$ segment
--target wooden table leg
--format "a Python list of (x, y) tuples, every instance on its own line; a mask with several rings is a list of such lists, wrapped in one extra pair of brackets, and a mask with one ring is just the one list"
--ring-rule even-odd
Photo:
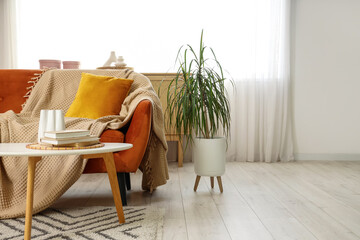
[(197, 175), (194, 187), (194, 191), (196, 191), (200, 180), (201, 176)]
[(178, 135), (168, 134), (166, 134), (166, 140), (169, 141), (176, 141), (177, 143), (177, 153), (178, 167), (182, 167), (183, 165), (183, 151), (181, 139)]
[(121, 198), (120, 193), (117, 176), (116, 168), (113, 156), (113, 153), (105, 153), (103, 159), (104, 159), (108, 175), (112, 191), (115, 204), (117, 211), (119, 222), (120, 223), (125, 223), (125, 220), (123, 210), (122, 202)]
[(119, 223), (125, 223), (125, 220), (123, 211), (123, 207), (121, 199), (120, 193), (117, 176), (116, 168), (113, 156), (113, 153), (104, 153), (102, 154), (93, 154), (85, 155), (81, 156), (85, 159), (98, 158), (103, 158), (104, 160), (108, 175), (109, 179), (116, 208), (119, 221)]
[(211, 188), (214, 188), (214, 177), (210, 177), (211, 183)]
[(179, 138), (177, 142), (178, 150), (178, 167), (183, 167), (183, 152), (182, 143)]
[(26, 240), (30, 240), (31, 238), (32, 217), (33, 206), (34, 188), (35, 171), (36, 167), (36, 163), (41, 160), (41, 157), (28, 157), (28, 168), (27, 189), (26, 210), (25, 220), (25, 224), (24, 239)]

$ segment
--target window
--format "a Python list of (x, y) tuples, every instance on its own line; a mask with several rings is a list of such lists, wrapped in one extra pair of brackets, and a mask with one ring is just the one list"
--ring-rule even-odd
[[(19, 68), (39, 68), (38, 59), (79, 60), (82, 68), (87, 69), (95, 68), (103, 65), (109, 56), (111, 51), (115, 51), (118, 56), (123, 56), (127, 64), (139, 72), (172, 72), (176, 55), (180, 46), (187, 43), (197, 47), (200, 40), (201, 29), (204, 29), (204, 43), (213, 48), (224, 68), (234, 76), (240, 75), (242, 70), (249, 69), (248, 64), (256, 58), (262, 58), (254, 53), (253, 46), (255, 35), (259, 41), (268, 42), (267, 38), (271, 30), (269, 19), (272, 0), (226, 0), (222, 1), (186, 0), (177, 1), (161, 0), (134, 0), (130, 1), (108, 0), (97, 1), (91, 0), (64, 0), (60, 1), (50, 0), (19, 0), (19, 21), (18, 64)], [(262, 49), (261, 54), (267, 54), (266, 49)], [(253, 30), (260, 27), (261, 32)], [(262, 17), (259, 22), (259, 13)]]

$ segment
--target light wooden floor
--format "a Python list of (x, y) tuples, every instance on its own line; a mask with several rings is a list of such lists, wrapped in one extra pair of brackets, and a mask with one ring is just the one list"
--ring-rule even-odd
[[(197, 192), (192, 191), (195, 178), (192, 163), (185, 163), (183, 168), (177, 168), (176, 163), (171, 163), (169, 167), (170, 179), (166, 185), (160, 187), (151, 195), (146, 192), (141, 191), (141, 173), (131, 174), (132, 190), (128, 192), (128, 204), (134, 206), (152, 205), (166, 210), (164, 226), (164, 239), (192, 239), (196, 240), (205, 239), (244, 239), (259, 240), (266, 239), (333, 240), (360, 239), (360, 162), (308, 161), (304, 162), (280, 163), (267, 164), (263, 163), (245, 163), (233, 162), (227, 163), (226, 172), (223, 178), (224, 193), (220, 195), (216, 180), (214, 191), (210, 187), (210, 178), (201, 178)], [(114, 205), (108, 180), (106, 174), (90, 174), (82, 176), (54, 205), (72, 207), (99, 205)]]

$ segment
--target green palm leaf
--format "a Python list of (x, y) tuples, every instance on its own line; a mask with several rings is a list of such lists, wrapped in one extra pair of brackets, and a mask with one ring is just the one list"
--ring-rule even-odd
[[(221, 128), (226, 138), (229, 134), (230, 122), (230, 109), (224, 83), (227, 79), (224, 76), (223, 69), (212, 48), (206, 47), (203, 42), (203, 31), (201, 31), (200, 48), (197, 55), (193, 47), (189, 45), (185, 45), (179, 48), (175, 62), (179, 63), (179, 65), (176, 76), (170, 83), (167, 89), (167, 94), (166, 125), (175, 129), (177, 135), (184, 136), (187, 142), (186, 146), (188, 146), (188, 142), (193, 140), (193, 136), (209, 138), (215, 138)], [(208, 48), (212, 58), (206, 58)], [(215, 66), (208, 67), (209, 61)], [(232, 84), (234, 82), (229, 78)]]

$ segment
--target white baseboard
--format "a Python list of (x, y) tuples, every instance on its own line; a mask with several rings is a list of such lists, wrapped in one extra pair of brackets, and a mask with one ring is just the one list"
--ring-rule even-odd
[(343, 154), (339, 153), (329, 154), (312, 154), (300, 153), (296, 153), (295, 155), (294, 153), (295, 160), (324, 160), (349, 161), (360, 161), (360, 154)]

